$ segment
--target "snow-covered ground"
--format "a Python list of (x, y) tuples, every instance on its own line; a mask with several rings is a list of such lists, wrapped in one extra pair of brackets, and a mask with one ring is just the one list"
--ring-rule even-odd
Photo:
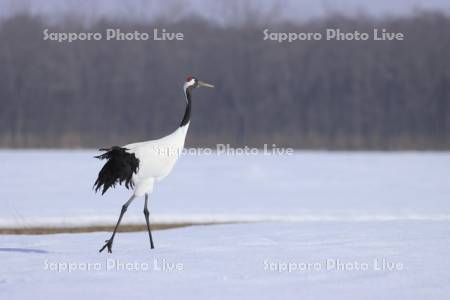
[(112, 254), (98, 253), (98, 248), (102, 246), (107, 233), (67, 234), (36, 236), (0, 236), (0, 299), (7, 299), (181, 299), (448, 299), (450, 294), (449, 280), (450, 276), (450, 227), (448, 222), (411, 221), (394, 222), (368, 222), (356, 224), (352, 222), (302, 223), (270, 223), (198, 226), (154, 232), (157, 249), (150, 251), (146, 233), (121, 233), (116, 238)]
[[(450, 220), (450, 153), (398, 153), (298, 152), (294, 155), (278, 156), (253, 155), (247, 156), (199, 156), (191, 155), (181, 157), (172, 174), (156, 185), (150, 201), (151, 219), (160, 222), (177, 222), (277, 220), (307, 221), (334, 220), (384, 220), (389, 219), (412, 220)], [(104, 197), (92, 191), (92, 186), (103, 162), (94, 159), (95, 151), (0, 151), (1, 173), (0, 205), (0, 227), (26, 227), (38, 224), (57, 226), (110, 224), (116, 220), (122, 204), (131, 196), (130, 191), (120, 188), (107, 192)], [(144, 223), (143, 211), (143, 200), (139, 199), (131, 205), (124, 219), (125, 223)]]
[[(150, 252), (146, 232), (121, 233), (116, 236), (112, 254), (97, 253), (110, 233), (61, 234), (53, 235), (0, 235), (0, 299), (56, 298), (73, 299), (122, 299), (126, 297), (168, 299), (227, 299), (231, 298), (260, 299), (284, 298), (297, 299), (359, 298), (368, 299), (449, 299), (450, 259), (450, 153), (298, 152), (290, 156), (183, 156), (171, 175), (157, 185), (151, 198), (150, 211), (152, 220), (158, 222), (260, 221), (253, 223), (190, 227), (153, 232), (157, 249)], [(93, 159), (94, 151), (0, 151), (0, 206), (0, 227), (26, 227), (39, 225), (66, 226), (115, 223), (121, 205), (131, 194), (122, 188), (110, 191), (103, 197), (92, 192), (92, 186), (102, 162)], [(137, 200), (129, 209), (124, 223), (143, 223), (143, 200)]]

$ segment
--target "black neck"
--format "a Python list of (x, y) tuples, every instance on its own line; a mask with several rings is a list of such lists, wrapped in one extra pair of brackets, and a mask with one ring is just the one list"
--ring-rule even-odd
[(180, 127), (182, 127), (189, 123), (190, 119), (191, 111), (191, 93), (189, 87), (185, 92), (187, 105), (186, 106), (185, 112), (183, 118), (181, 122)]

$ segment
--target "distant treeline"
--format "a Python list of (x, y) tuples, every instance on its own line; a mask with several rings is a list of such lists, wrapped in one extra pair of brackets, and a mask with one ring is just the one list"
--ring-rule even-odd
[[(304, 24), (279, 23), (272, 25), (249, 21), (235, 26), (221, 27), (196, 18), (175, 23), (161, 20), (145, 23), (103, 20), (88, 25), (72, 17), (62, 24), (27, 15), (17, 15), (0, 22), (0, 147), (99, 147), (157, 138), (174, 130), (182, 118), (185, 102), (181, 88), (186, 76), (191, 74), (216, 85), (216, 90), (195, 90), (191, 126), (187, 142), (188, 146), (209, 146), (219, 143), (229, 143), (234, 146), (261, 146), (266, 143), (299, 148), (358, 149), (450, 149), (450, 18), (438, 13), (420, 13), (411, 17), (377, 20), (362, 16), (357, 18), (334, 16)], [(300, 41), (289, 43), (263, 40), (266, 27), (272, 32), (323, 32), (328, 28), (372, 33), (374, 27), (405, 34), (405, 41)], [(43, 40), (43, 32), (47, 27), (50, 32), (104, 32), (109, 28), (118, 28), (124, 32), (140, 31), (152, 34), (154, 28), (184, 33), (184, 41), (82, 41), (61, 43)]]

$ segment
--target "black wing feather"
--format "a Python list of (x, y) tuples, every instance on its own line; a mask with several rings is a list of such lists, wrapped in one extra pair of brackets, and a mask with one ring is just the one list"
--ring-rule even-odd
[(134, 185), (131, 179), (134, 173), (137, 173), (139, 166), (139, 161), (133, 153), (128, 153), (126, 148), (116, 146), (109, 148), (103, 148), (99, 151), (107, 151), (105, 153), (94, 157), (102, 160), (107, 158), (107, 161), (100, 171), (97, 179), (94, 184), (94, 188), (96, 192), (103, 187), (102, 191), (102, 195), (111, 187), (115, 187), (116, 183), (121, 184), (125, 182), (125, 188), (133, 188)]

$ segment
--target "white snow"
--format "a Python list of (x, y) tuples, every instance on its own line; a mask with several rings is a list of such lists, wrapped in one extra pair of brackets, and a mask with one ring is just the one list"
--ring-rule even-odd
[[(249, 221), (306, 220), (402, 219), (448, 220), (450, 215), (450, 153), (398, 153), (298, 152), (294, 155), (278, 156), (253, 155), (249, 156), (200, 156), (190, 155), (181, 157), (172, 174), (156, 185), (150, 200), (150, 212), (152, 220), (164, 223), (179, 222)], [(121, 187), (109, 191), (103, 196), (92, 191), (92, 186), (103, 162), (94, 159), (95, 151), (0, 151), (1, 170), (0, 179), (2, 186), (0, 190), (0, 227), (31, 226), (35, 225), (70, 226), (111, 224), (117, 219), (121, 206), (132, 194)], [(124, 223), (144, 223), (143, 200), (139, 199), (133, 202), (124, 218)]]
[[(156, 185), (150, 204), (151, 221), (162, 223), (243, 222), (239, 224), (188, 227), (154, 232), (156, 250), (150, 251), (147, 233), (118, 233), (111, 254), (97, 252), (111, 233), (104, 232), (79, 234), (31, 235), (0, 235), (0, 299), (115, 299), (131, 298), (182, 299), (271, 299), (275, 298), (288, 299), (449, 299), (450, 259), (450, 153), (417, 152), (378, 153), (374, 152), (298, 152), (291, 156), (194, 156), (182, 157), (171, 175)], [(0, 227), (104, 225), (115, 222), (121, 206), (131, 193), (121, 188), (109, 192), (103, 197), (92, 192), (92, 185), (102, 163), (92, 158), (94, 151), (0, 151), (1, 170), (0, 175)], [(143, 223), (143, 200), (134, 202), (125, 216), (124, 223)], [(83, 270), (90, 262), (91, 270)], [(180, 269), (169, 271), (177, 264)]]
[[(199, 226), (154, 232), (157, 249), (150, 251), (146, 233), (121, 233), (116, 236), (112, 254), (97, 253), (109, 233), (67, 234), (36, 236), (0, 236), (0, 299), (7, 299), (125, 299), (320, 299), (447, 299), (450, 294), (450, 262), (448, 255), (450, 248), (450, 227), (448, 222), (406, 221), (357, 223), (348, 222), (302, 223), (269, 223)], [(177, 263), (179, 268), (170, 272), (167, 266), (176, 267)], [(85, 270), (89, 262), (92, 266), (90, 271)], [(161, 271), (163, 263), (166, 269)]]

